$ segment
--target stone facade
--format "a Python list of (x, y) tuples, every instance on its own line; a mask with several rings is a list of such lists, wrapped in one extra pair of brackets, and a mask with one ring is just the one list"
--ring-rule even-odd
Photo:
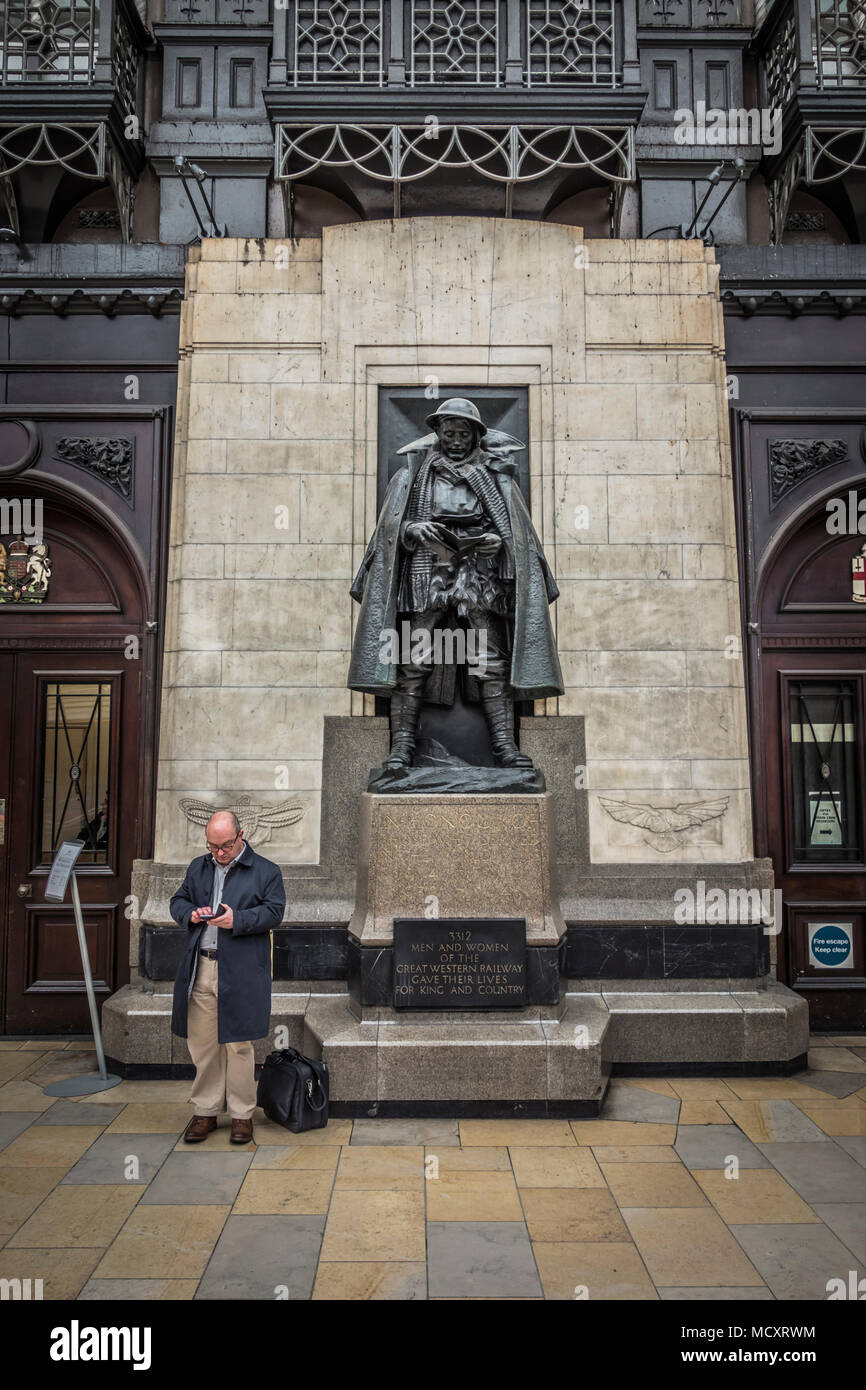
[(589, 803), (591, 859), (597, 863), (734, 863), (752, 859), (744, 694), (722, 322), (713, 252), (698, 241), (584, 241), (578, 227), (463, 216), (335, 226), (308, 241), (208, 240), (191, 253), (182, 322), (155, 860), (181, 865), (201, 846), (202, 830), (178, 805), (187, 796), (210, 805), (233, 804), (244, 793), (256, 805), (303, 810), (293, 824), (269, 826), (253, 838), (264, 853), (286, 864), (315, 864), (318, 858), (323, 715), (373, 714), (373, 701), (344, 689), (355, 612), (347, 590), (376, 519), (378, 386), (529, 386), (532, 514), (562, 592), (553, 614), (567, 689), (563, 698), (537, 704), (537, 716), (585, 715)]

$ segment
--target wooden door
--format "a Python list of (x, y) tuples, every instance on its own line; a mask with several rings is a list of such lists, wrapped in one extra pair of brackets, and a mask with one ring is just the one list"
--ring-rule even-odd
[(140, 812), (138, 789), (139, 675), (136, 664), (118, 659), (118, 653), (21, 653), (4, 661), (12, 664), (12, 744), (6, 826), (5, 897), (8, 928), (4, 996), (7, 1033), (87, 1031), (89, 1018), (71, 904), (45, 902), (44, 887), (53, 854), (64, 839), (85, 841), (76, 869), (96, 994), (106, 997), (118, 987), (123, 969), (124, 912)]
[[(89, 1032), (89, 1014), (71, 905), (45, 902), (44, 889), (53, 853), (62, 841), (88, 836), (77, 872), (97, 998), (99, 1003), (128, 980), (129, 923), (125, 914), (133, 858), (148, 852), (151, 815), (155, 642), (148, 636), (146, 593), (138, 560), (123, 535), (89, 495), (26, 477), (14, 479), (14, 490), (22, 500), (42, 500), (41, 532), (50, 569), (47, 588), (38, 601), (21, 601), (6, 588), (0, 604), (0, 799), (5, 800), (5, 842), (0, 849), (0, 1018), (4, 1032), (45, 1034)], [(7, 576), (15, 549), (7, 542)]]
[[(6, 917), (8, 867), (10, 860), (9, 840), (11, 801), (11, 759), (12, 741), (11, 736), (14, 701), (14, 680), (15, 656), (0, 651), (0, 946), (6, 934), (2, 931), (2, 924)], [(2, 1017), (0, 1017), (0, 1031), (4, 1031)]]
[(779, 979), (807, 997), (813, 1029), (832, 1031), (862, 1030), (866, 1009), (866, 713), (866, 610), (854, 597), (852, 564), (864, 540), (860, 533), (838, 535), (827, 523), (826, 499), (811, 509), (778, 543), (762, 577), (756, 691), (759, 700), (753, 710), (757, 852), (772, 857), (778, 890), (782, 892), (784, 928), (777, 942)]
[(866, 937), (866, 770), (864, 763), (864, 711), (866, 707), (866, 674), (862, 654), (835, 653), (766, 652), (763, 664), (768, 844), (784, 906), (784, 929), (779, 940), (778, 977), (808, 998), (813, 1026), (831, 1029), (861, 1028), (866, 1001), (866, 963), (863, 956)]

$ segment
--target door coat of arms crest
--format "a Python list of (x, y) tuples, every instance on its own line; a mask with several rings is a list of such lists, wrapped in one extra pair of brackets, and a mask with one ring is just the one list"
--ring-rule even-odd
[(25, 603), (41, 603), (47, 595), (51, 573), (51, 561), (49, 557), (47, 544), (43, 541), (29, 543), (20, 536), (12, 540), (8, 547), (0, 541), (0, 604)]

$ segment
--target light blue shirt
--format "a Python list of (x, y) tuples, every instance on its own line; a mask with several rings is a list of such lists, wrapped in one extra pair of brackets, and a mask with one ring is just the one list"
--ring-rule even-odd
[[(245, 841), (242, 853), (225, 864), (221, 864), (214, 858), (215, 867), (212, 898), (210, 906), (215, 912), (219, 910), (227, 874), (245, 855), (247, 851), (247, 845)], [(199, 949), (218, 949), (218, 937), (221, 929), (210, 921), (205, 925), (205, 930), (199, 944)]]

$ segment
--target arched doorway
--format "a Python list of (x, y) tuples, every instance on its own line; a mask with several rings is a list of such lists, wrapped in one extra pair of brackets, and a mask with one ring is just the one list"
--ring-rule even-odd
[[(839, 1031), (862, 1026), (866, 982), (866, 765), (863, 758), (866, 717), (866, 603), (855, 600), (853, 561), (858, 557), (866, 535), (857, 531), (859, 502), (866, 489), (826, 490), (793, 517), (768, 551), (756, 592), (759, 627), (753, 683), (753, 743), (757, 852), (771, 856), (783, 903), (783, 928), (777, 943), (779, 980), (807, 996), (813, 1027)], [(862, 501), (862, 528), (866, 534), (866, 500)]]
[[(89, 1018), (71, 905), (45, 902), (45, 881), (55, 849), (65, 840), (83, 839), (77, 874), (96, 994), (106, 997), (128, 979), (128, 897), (133, 857), (141, 855), (150, 833), (153, 702), (156, 658), (148, 632), (149, 582), (130, 538), (86, 487), (61, 484), (35, 471), (5, 479), (0, 560), (0, 793), (4, 811), (0, 864), (3, 1030), (11, 1034), (89, 1032)], [(10, 441), (22, 422), (1, 422)]]

